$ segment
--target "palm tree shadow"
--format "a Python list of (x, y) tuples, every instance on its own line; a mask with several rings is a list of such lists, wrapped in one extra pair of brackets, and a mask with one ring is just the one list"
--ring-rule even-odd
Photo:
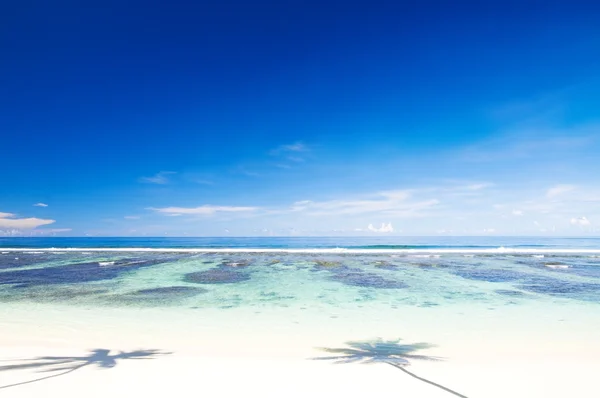
[(32, 369), (42, 373), (48, 373), (61, 372), (59, 373), (23, 382), (8, 385), (0, 386), (0, 389), (4, 389), (36, 382), (65, 375), (87, 366), (94, 366), (107, 369), (115, 367), (121, 360), (133, 360), (152, 359), (157, 356), (171, 354), (168, 352), (162, 352), (158, 350), (136, 350), (127, 352), (121, 351), (115, 354), (111, 355), (111, 350), (105, 349), (95, 349), (90, 351), (88, 355), (84, 356), (50, 356), (38, 357), (30, 359), (13, 361), (17, 364), (0, 366), (0, 371), (6, 371), (28, 369)]
[(319, 348), (320, 350), (336, 355), (312, 358), (316, 360), (330, 360), (337, 364), (361, 363), (368, 364), (384, 363), (392, 366), (419, 380), (448, 392), (458, 397), (467, 398), (467, 397), (459, 393), (439, 384), (421, 377), (407, 370), (405, 367), (410, 365), (410, 360), (418, 360), (439, 361), (443, 359), (437, 357), (415, 354), (416, 351), (434, 347), (435, 346), (427, 343), (399, 344), (400, 339), (387, 341), (380, 339), (368, 341), (352, 341), (345, 344), (350, 348)]

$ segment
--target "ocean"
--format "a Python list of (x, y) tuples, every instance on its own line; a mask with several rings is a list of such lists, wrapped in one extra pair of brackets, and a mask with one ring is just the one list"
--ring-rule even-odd
[[(348, 362), (406, 361), (414, 370), (422, 366), (420, 358), (393, 354), (407, 349), (400, 341), (414, 342), (424, 357), (444, 357), (438, 364), (423, 368), (443, 379), (446, 372), (456, 375), (449, 383), (466, 396), (551, 396), (566, 391), (574, 397), (598, 396), (587, 390), (582, 371), (576, 369), (600, 364), (600, 238), (434, 237), (312, 238), (0, 238), (0, 347), (42, 347), (46, 350), (103, 347), (152, 347), (176, 353), (192, 352), (199, 357), (291, 359), (316, 364), (327, 360), (322, 347), (347, 356)], [(545, 384), (535, 380), (541, 368), (552, 363), (572, 363), (572, 369)], [(499, 362), (521, 388), (518, 393), (507, 384), (490, 393), (481, 380), (492, 383), (498, 375)], [(478, 382), (468, 375), (456, 376), (457, 369), (477, 369)], [(366, 357), (353, 357), (349, 347), (368, 347)]]
[(0, 248), (112, 248), (193, 249), (215, 248), (230, 249), (329, 249), (335, 248), (358, 249), (493, 249), (497, 248), (526, 249), (593, 249), (600, 250), (600, 237), (490, 237), (486, 236), (462, 237), (441, 236), (437, 237), (405, 237), (376, 236), (372, 237), (193, 237), (179, 237), (175, 238), (153, 237), (0, 237)]

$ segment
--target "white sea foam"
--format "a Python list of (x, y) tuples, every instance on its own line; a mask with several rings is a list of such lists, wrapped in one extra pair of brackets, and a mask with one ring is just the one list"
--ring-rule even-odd
[(566, 269), (570, 268), (570, 266), (563, 264), (545, 264), (546, 267), (554, 269)]
[[(91, 254), (95, 252), (145, 252), (168, 253), (279, 253), (302, 254), (333, 254), (337, 253), (346, 254), (403, 254), (426, 255), (459, 254), (469, 255), (484, 254), (529, 254), (539, 256), (546, 254), (589, 254), (600, 255), (600, 249), (581, 249), (573, 248), (569, 249), (547, 248), (542, 249), (538, 248), (484, 248), (478, 249), (471, 248), (467, 249), (463, 248), (411, 249), (375, 249), (319, 248), (291, 248), (287, 249), (277, 248), (138, 248), (131, 248), (35, 248), (36, 252), (79, 252), (83, 254)], [(14, 252), (31, 252), (32, 249), (14, 248), (4, 248), (5, 253)]]
[(113, 265), (116, 263), (113, 261), (109, 261), (105, 262), (99, 262), (98, 264), (101, 266), (108, 266)]

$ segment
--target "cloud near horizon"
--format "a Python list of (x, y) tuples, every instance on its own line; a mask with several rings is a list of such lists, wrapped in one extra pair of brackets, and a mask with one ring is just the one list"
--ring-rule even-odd
[(154, 208), (149, 208), (149, 209), (161, 214), (174, 216), (185, 215), (214, 215), (218, 213), (230, 213), (253, 212), (258, 210), (258, 207), (240, 206), (224, 206), (202, 205), (194, 208), (176, 207)]
[(583, 217), (572, 218), (569, 222), (573, 225), (582, 226), (590, 226), (591, 224), (591, 222), (587, 219), (588, 218), (583, 216)]
[(394, 229), (391, 222), (387, 224), (383, 223), (382, 223), (380, 228), (377, 228), (372, 225), (374, 224), (369, 224), (367, 228), (370, 231), (380, 233), (389, 233), (394, 232)]
[[(591, 232), (594, 226), (589, 220), (594, 218), (600, 205), (600, 192), (595, 186), (573, 185), (540, 184), (536, 187), (508, 186), (489, 183), (462, 181), (442, 181), (438, 185), (420, 186), (360, 193), (348, 193), (323, 200), (306, 200), (283, 202), (275, 198), (271, 201), (248, 204), (244, 203), (234, 206), (218, 204), (206, 204), (190, 207), (177, 206), (145, 207), (154, 214), (164, 216), (161, 222), (170, 231), (180, 229), (186, 233), (194, 228), (199, 231), (213, 231), (209, 228), (227, 228), (235, 233), (246, 234), (257, 229), (257, 225), (268, 230), (287, 231), (291, 227), (309, 234), (322, 233), (352, 233), (361, 232), (378, 233), (437, 234), (441, 231), (460, 234), (517, 234)], [(189, 220), (196, 220), (201, 217), (213, 217), (219, 226), (189, 224)], [(391, 223), (402, 223), (403, 231), (395, 230)], [(138, 219), (136, 214), (124, 217), (130, 220)], [(357, 222), (368, 227), (356, 229)], [(579, 216), (584, 213), (590, 219)], [(368, 224), (379, 219), (378, 223)]]
[(436, 206), (440, 202), (435, 198), (419, 200), (410, 200), (413, 190), (395, 190), (393, 191), (385, 191), (352, 200), (344, 200), (314, 201), (306, 200), (293, 203), (290, 210), (294, 212), (305, 212), (309, 215), (317, 216), (336, 215), (353, 215), (378, 212), (377, 213), (385, 215), (400, 217), (409, 217), (420, 216), (422, 211)]
[(8, 213), (4, 213), (0, 212), (0, 228), (23, 229), (27, 230), (36, 228), (37, 227), (54, 223), (56, 221), (50, 219), (28, 218), (17, 218), (16, 214)]

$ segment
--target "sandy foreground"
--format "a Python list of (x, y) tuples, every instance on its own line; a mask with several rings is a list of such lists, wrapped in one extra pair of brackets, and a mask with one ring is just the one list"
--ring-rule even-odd
[[(231, 313), (226, 318), (216, 312), (190, 322), (189, 314), (146, 311), (94, 311), (86, 310), (26, 311), (26, 306), (0, 310), (0, 397), (96, 397), (121, 396), (295, 397), (394, 396), (439, 398), (457, 396), (413, 378), (388, 364), (336, 364), (329, 361), (311, 359), (328, 355), (316, 347), (343, 347), (346, 340), (377, 337), (392, 338), (391, 330), (402, 330), (403, 342), (433, 341), (438, 346), (418, 353), (440, 357), (442, 361), (412, 361), (407, 369), (419, 376), (447, 387), (469, 398), (516, 397), (599, 397), (597, 375), (600, 368), (600, 345), (597, 340), (600, 330), (585, 321), (596, 315), (584, 311), (579, 315), (570, 312), (572, 324), (553, 321), (565, 313), (539, 318), (525, 330), (500, 329), (501, 325), (524, 321), (529, 315), (520, 312), (506, 313), (501, 322), (491, 317), (469, 326), (435, 312), (421, 318), (407, 312), (404, 319), (386, 321), (366, 318), (363, 323), (347, 320), (301, 319), (288, 314), (289, 324), (282, 322), (283, 314), (276, 314), (259, 321), (249, 315)], [(406, 319), (410, 319), (411, 328), (406, 326)], [(382, 335), (385, 326), (388, 334)]]
[[(66, 371), (42, 372), (33, 369), (3, 371), (0, 380), (0, 394), (4, 397), (35, 397), (39, 396), (62, 397), (161, 396), (165, 395), (227, 397), (244, 396), (279, 397), (370, 396), (447, 397), (456, 396), (415, 379), (386, 364), (368, 365), (338, 365), (292, 358), (261, 358), (215, 357), (184, 353), (174, 353), (145, 360), (120, 360), (111, 368), (103, 368), (94, 362), (61, 376)], [(442, 364), (420, 363), (411, 365), (410, 370), (418, 375), (453, 389), (468, 397), (597, 397), (599, 389), (596, 382), (598, 362), (574, 362), (514, 359), (510, 360), (502, 359), (485, 363), (454, 363), (450, 366)], [(0, 349), (3, 358), (32, 358), (38, 356), (86, 356), (87, 350), (17, 347)], [(53, 375), (59, 375), (43, 380), (34, 380)], [(136, 349), (124, 347), (125, 352)], [(119, 355), (116, 351), (108, 355)]]

